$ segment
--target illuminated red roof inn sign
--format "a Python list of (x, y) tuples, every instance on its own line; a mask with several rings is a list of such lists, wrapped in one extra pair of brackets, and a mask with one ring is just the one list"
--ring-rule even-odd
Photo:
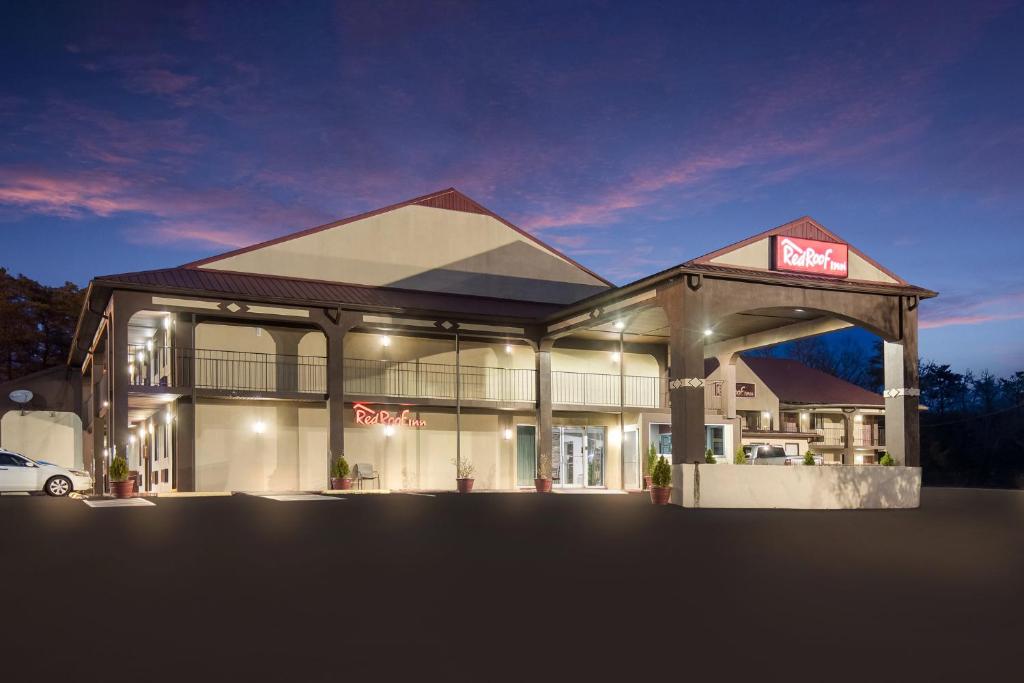
[(776, 270), (841, 278), (848, 277), (848, 246), (844, 244), (783, 236), (776, 237), (774, 260)]
[(380, 425), (398, 427), (420, 428), (426, 426), (426, 420), (410, 417), (410, 409), (404, 409), (400, 413), (374, 409), (362, 404), (354, 404), (353, 408), (356, 423), (360, 425)]

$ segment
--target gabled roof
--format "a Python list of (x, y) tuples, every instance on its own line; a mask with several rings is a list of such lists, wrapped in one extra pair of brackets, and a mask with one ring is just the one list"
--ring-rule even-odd
[(550, 252), (610, 287), (614, 287), (614, 284), (555, 248), (539, 239), (486, 208), (454, 188), (451, 187), (367, 212), (292, 233), (276, 238), (184, 264), (182, 268), (197, 268), (238, 255), (303, 237), (412, 205), (486, 215), (498, 221), (545, 250)]
[(779, 399), (781, 403), (819, 405), (884, 406), (884, 398), (880, 395), (827, 373), (809, 367), (801, 362), (791, 359), (742, 356), (743, 361)]
[[(897, 285), (908, 286), (907, 282), (825, 227), (809, 216), (799, 218), (688, 261), (683, 265), (690, 266), (709, 266), (721, 268), (719, 264), (714, 263), (715, 259), (736, 251), (761, 240), (776, 236), (784, 236), (828, 242), (847, 244), (849, 251), (856, 254), (865, 261), (893, 279)], [(801, 277), (828, 281), (830, 278), (811, 275), (802, 275)]]

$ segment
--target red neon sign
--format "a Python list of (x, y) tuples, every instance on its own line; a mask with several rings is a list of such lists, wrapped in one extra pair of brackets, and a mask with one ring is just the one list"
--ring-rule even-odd
[(846, 279), (848, 275), (848, 246), (844, 244), (782, 236), (777, 236), (775, 248), (775, 270), (812, 274)]
[(400, 414), (384, 410), (375, 410), (363, 404), (353, 404), (355, 422), (360, 425), (380, 425), (401, 427), (420, 428), (426, 426), (426, 420), (410, 417), (410, 409), (403, 409)]

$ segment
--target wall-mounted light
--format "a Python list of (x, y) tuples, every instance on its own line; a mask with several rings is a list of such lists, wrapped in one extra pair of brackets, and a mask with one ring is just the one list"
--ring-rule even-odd
[(381, 338), (381, 345), (384, 347), (389, 347), (391, 343), (391, 341), (390, 337), (386, 335), (382, 335)]
[(153, 435), (155, 431), (154, 425), (153, 425), (151, 421), (148, 425), (148, 434)]
[(129, 444), (134, 444), (136, 440), (136, 438), (135, 434), (129, 434)]
[(258, 421), (253, 422), (252, 428), (253, 432), (257, 434), (261, 434), (265, 433), (266, 429), (266, 424), (262, 421)]
[(708, 328), (704, 330), (704, 336), (710, 336), (713, 334), (713, 330), (709, 328)]
[(859, 465), (863, 465), (864, 463), (864, 456), (860, 454), (856, 454), (854, 458), (854, 464)]
[(166, 315), (163, 321), (163, 328), (166, 330), (170, 330), (171, 326), (171, 315)]
[(141, 351), (139, 351), (136, 355), (136, 359), (140, 362), (144, 361), (145, 357), (145, 354)]
[(173, 422), (174, 416), (172, 412), (171, 412), (169, 408), (165, 413), (165, 422), (166, 424), (170, 424)]
[(620, 321), (615, 321), (614, 325), (615, 329), (620, 330), (624, 329), (625, 325), (624, 321), (618, 320)]
[(771, 418), (771, 414), (769, 411), (765, 411), (762, 413), (763, 417), (769, 418), (770, 416)]
[(109, 450), (108, 448), (104, 448), (103, 450), (103, 454), (104, 458), (110, 457), (109, 456)]
[(152, 340), (147, 340), (145, 345), (148, 352), (151, 352), (153, 348), (153, 344)]
[(614, 352), (611, 354), (611, 358), (613, 362), (617, 363), (621, 360), (621, 356), (619, 352)]
[(505, 351), (507, 354), (511, 354), (513, 352), (513, 348), (511, 344), (506, 344), (505, 347)]
[(858, 414), (854, 418), (855, 422), (862, 422), (863, 420), (863, 416)]
[(108, 400), (104, 400), (102, 403), (102, 405), (104, 408), (108, 408), (109, 406), (109, 402)]
[(512, 436), (512, 431), (513, 430), (506, 428), (503, 433), (505, 441), (511, 440)]
[(616, 427), (609, 429), (608, 433), (609, 445), (620, 445), (622, 436), (620, 430)]
[(390, 437), (394, 435), (395, 431), (394, 427), (391, 425), (386, 425), (384, 429), (384, 433), (385, 437)]

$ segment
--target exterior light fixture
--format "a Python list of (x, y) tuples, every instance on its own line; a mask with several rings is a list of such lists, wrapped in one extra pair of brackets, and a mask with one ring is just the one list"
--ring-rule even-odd
[(771, 417), (771, 413), (769, 411), (765, 411), (762, 413), (763, 417), (767, 417), (765, 418)]
[(611, 355), (612, 361), (616, 363), (620, 362), (621, 356), (619, 352), (613, 352)]
[(252, 426), (253, 431), (257, 434), (261, 434), (265, 433), (266, 429), (266, 424), (262, 421), (255, 421)]
[(139, 351), (136, 356), (136, 359), (140, 362), (144, 361), (145, 356), (143, 352)]
[(150, 435), (154, 435), (155, 430), (154, 426), (151, 421), (148, 426), (148, 431)]
[(709, 328), (708, 328), (704, 330), (704, 336), (710, 336), (713, 334), (713, 330)]
[(859, 415), (855, 415), (854, 420), (857, 422), (862, 422), (863, 420), (863, 416), (858, 414)]
[(625, 325), (624, 321), (619, 320), (614, 323), (614, 325), (615, 329), (620, 330), (624, 329)]
[(395, 431), (393, 426), (391, 425), (386, 425), (384, 429), (384, 433), (385, 437), (390, 437), (394, 435)]
[(507, 354), (511, 354), (513, 350), (513, 348), (511, 344), (506, 344), (505, 347), (505, 351)]
[(385, 335), (381, 337), (381, 345), (384, 347), (389, 347), (391, 343), (391, 340), (389, 336)]
[(864, 456), (861, 454), (857, 454), (854, 458), (854, 464), (859, 465), (863, 465), (864, 463)]
[(104, 400), (101, 405), (105, 408), (109, 407), (109, 402), (108, 400)]
[(134, 363), (129, 363), (128, 368), (128, 370), (129, 374), (133, 376), (135, 372), (135, 368)]
[(147, 351), (151, 352), (153, 348), (153, 344), (152, 340), (148, 340), (145, 345)]
[(136, 438), (135, 434), (130, 434), (129, 437), (129, 444), (134, 444), (136, 440)]
[(109, 450), (108, 448), (104, 448), (103, 451), (103, 456), (106, 457), (104, 458), (109, 457)]
[(163, 323), (163, 328), (168, 331), (171, 327), (171, 317), (172, 316), (168, 315), (164, 318)]
[(168, 409), (165, 413), (165, 422), (166, 424), (170, 424), (173, 422), (174, 416), (172, 412)]
[(504, 431), (504, 438), (506, 441), (511, 440), (512, 436), (512, 430), (506, 428)]
[(805, 310), (801, 308), (797, 308), (793, 310), (797, 313), (804, 313), (805, 311)]

